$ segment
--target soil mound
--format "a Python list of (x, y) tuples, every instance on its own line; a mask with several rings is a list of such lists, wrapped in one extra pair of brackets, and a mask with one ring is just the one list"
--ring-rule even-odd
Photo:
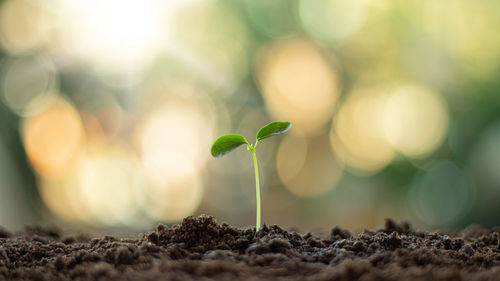
[(203, 215), (198, 217), (188, 217), (180, 224), (171, 226), (161, 225), (154, 231), (137, 238), (119, 238), (108, 236), (97, 238), (82, 236), (67, 236), (59, 230), (33, 227), (18, 233), (12, 233), (0, 227), (0, 280), (232, 280), (441, 280), (500, 280), (500, 232), (473, 227), (457, 234), (443, 234), (415, 231), (406, 222), (398, 223), (388, 219), (384, 228), (376, 231), (364, 231), (355, 235), (337, 226), (326, 234), (301, 234), (284, 230), (278, 226), (264, 226), (257, 234), (254, 228), (242, 229), (223, 224), (218, 224), (213, 217)]

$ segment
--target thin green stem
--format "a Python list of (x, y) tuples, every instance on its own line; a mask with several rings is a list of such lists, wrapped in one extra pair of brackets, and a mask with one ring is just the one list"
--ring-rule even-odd
[(256, 231), (259, 231), (260, 226), (261, 222), (261, 212), (260, 195), (259, 178), (257, 159), (255, 151), (255, 147), (249, 146), (249, 150), (251, 151), (253, 157), (254, 163), (255, 172), (256, 188)]

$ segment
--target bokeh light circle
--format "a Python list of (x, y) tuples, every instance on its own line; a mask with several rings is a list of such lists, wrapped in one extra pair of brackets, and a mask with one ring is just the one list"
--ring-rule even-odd
[(304, 166), (307, 155), (307, 150), (308, 146), (307, 139), (303, 137), (296, 137), (290, 136), (284, 138), (280, 145), (277, 156), (277, 169), (281, 180), (285, 182), (292, 180), (293, 177), (297, 175)]
[(22, 130), (25, 149), (28, 157), (34, 169), (41, 175), (45, 177), (54, 177), (63, 174), (70, 169), (75, 164), (82, 152), (85, 139), (85, 135), (82, 123), (79, 115), (73, 106), (61, 99), (57, 99), (48, 107), (43, 111), (24, 120)]
[(469, 160), (471, 168), (481, 187), (484, 187), (491, 190), (496, 194), (500, 195), (500, 174), (498, 171), (498, 167), (500, 167), (500, 121), (496, 121), (487, 127), (476, 140), (472, 148), (471, 156)]
[(84, 204), (82, 197), (78, 189), (78, 176), (75, 169), (70, 169), (66, 174), (59, 178), (50, 179), (46, 178), (39, 178), (37, 186), (42, 200), (51, 213), (62, 220), (74, 223), (90, 223), (94, 222), (91, 214)]
[(408, 85), (400, 87), (390, 93), (385, 110), (383, 114), (385, 135), (389, 142), (400, 152), (407, 156), (414, 158), (422, 158), (433, 152), (443, 141), (447, 133), (448, 127), (448, 114), (446, 102), (439, 94), (421, 86)]
[(178, 221), (185, 217), (194, 213), (201, 202), (204, 192), (204, 187), (200, 178), (196, 176), (165, 182), (161, 185), (157, 183), (152, 184), (147, 191), (147, 203), (145, 206), (145, 210), (149, 216), (157, 220), (168, 221)]
[(368, 11), (368, 0), (352, 0), (348, 1), (332, 0), (301, 0), (299, 7), (299, 14), (304, 28), (311, 34), (326, 44), (333, 44), (353, 34), (364, 24)]
[(54, 15), (50, 15), (43, 7), (39, 5), (38, 1), (20, 0), (9, 0), (1, 2), (0, 11), (0, 44), (9, 54), (16, 54), (28, 52), (41, 47), (52, 37), (51, 34), (54, 22), (50, 22)]
[(474, 203), (475, 193), (475, 189), (465, 173), (451, 161), (447, 160), (443, 160), (437, 162), (430, 166), (428, 170), (423, 172), (415, 178), (408, 194), (408, 198), (411, 209), (417, 217), (428, 225), (439, 226), (450, 225), (463, 217)]
[(59, 177), (50, 179), (44, 177), (40, 178), (38, 187), (43, 200), (52, 213), (58, 217), (68, 221), (100, 225), (117, 225), (121, 224), (132, 226), (137, 225), (142, 218), (141, 211), (145, 201), (146, 180), (137, 157), (122, 146), (115, 144), (111, 145), (107, 144), (98, 148), (94, 147), (90, 153), (84, 153), (72, 167)]
[(199, 105), (170, 102), (161, 109), (151, 114), (144, 122), (141, 126), (140, 133), (140, 148), (143, 165), (150, 178), (157, 184), (162, 185), (167, 182), (188, 178), (198, 173), (205, 163), (209, 155), (208, 153), (213, 137), (213, 126), (206, 123), (211, 119), (203, 115), (202, 111), (199, 111)]
[(295, 38), (275, 42), (262, 48), (257, 64), (257, 76), (267, 108), (275, 119), (290, 120), (294, 125), (295, 130), (307, 133), (314, 133), (323, 127), (330, 119), (333, 112), (339, 89), (338, 75), (333, 66), (317, 48), (309, 42), (304, 40)]
[(366, 174), (371, 174), (376, 172), (385, 167), (393, 158), (395, 154), (394, 149), (385, 137), (383, 128), (384, 122), (383, 117), (387, 96), (382, 88), (357, 88), (350, 92), (347, 97), (343, 102), (338, 112), (334, 118), (330, 134), (330, 139), (333, 150), (351, 167), (357, 171)]
[(337, 160), (331, 152), (327, 137), (323, 136), (319, 136), (311, 138), (289, 135), (283, 141), (279, 149), (277, 159), (277, 169), (281, 180), (287, 189), (293, 194), (298, 197), (307, 198), (314, 198), (323, 195), (335, 187), (336, 183), (339, 181), (343, 171), (342, 163)]
[(82, 203), (92, 216), (94, 220), (108, 225), (121, 224), (131, 225), (139, 219), (141, 207), (144, 202), (144, 192), (147, 183), (138, 159), (125, 150), (113, 149), (108, 149), (101, 151), (86, 155), (80, 162), (78, 168), (76, 181), (73, 185), (79, 189), (73, 191), (80, 194)]
[(58, 86), (56, 69), (54, 64), (50, 58), (42, 55), (14, 58), (9, 58), (2, 61), (0, 67), (0, 83), (1, 98), (8, 108), (17, 114), (23, 116), (31, 115), (41, 110), (51, 101), (54, 96)]

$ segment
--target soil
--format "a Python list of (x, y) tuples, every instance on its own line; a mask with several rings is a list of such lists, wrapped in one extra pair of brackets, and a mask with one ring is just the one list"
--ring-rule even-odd
[(263, 227), (256, 233), (254, 228), (240, 229), (224, 224), (218, 224), (214, 218), (202, 215), (198, 217), (188, 217), (180, 224), (171, 226), (159, 225), (155, 231), (132, 238), (120, 238), (109, 236), (94, 238), (83, 236), (66, 235), (60, 231), (48, 228), (32, 227), (14, 234), (0, 227), (0, 280), (221, 280), (423, 280), (500, 280), (500, 232), (473, 227), (453, 235), (414, 231), (407, 222), (398, 223), (388, 219), (382, 229), (375, 231), (368, 230), (355, 234), (336, 226), (327, 234), (303, 234), (287, 231), (275, 225)]

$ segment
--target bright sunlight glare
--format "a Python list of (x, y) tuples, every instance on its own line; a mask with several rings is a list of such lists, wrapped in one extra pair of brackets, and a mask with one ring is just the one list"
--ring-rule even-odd
[(165, 10), (168, 1), (148, 0), (108, 0), (102, 1), (98, 0), (76, 1), (63, 1), (65, 22), (70, 26), (67, 39), (75, 52), (80, 56), (108, 66), (120, 67), (125, 66), (139, 66), (149, 60), (158, 50), (165, 38), (164, 28)]

